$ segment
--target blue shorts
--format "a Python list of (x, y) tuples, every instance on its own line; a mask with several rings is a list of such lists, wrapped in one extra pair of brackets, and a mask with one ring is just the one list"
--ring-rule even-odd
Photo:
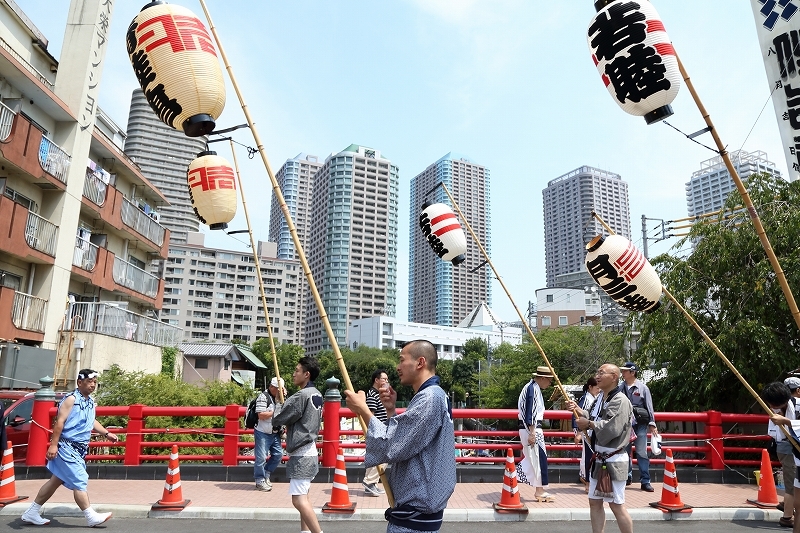
[(47, 469), (55, 476), (62, 481), (64, 486), (71, 490), (87, 491), (88, 483), (88, 475), (84, 459), (70, 446), (59, 442), (58, 452), (55, 458), (47, 462)]

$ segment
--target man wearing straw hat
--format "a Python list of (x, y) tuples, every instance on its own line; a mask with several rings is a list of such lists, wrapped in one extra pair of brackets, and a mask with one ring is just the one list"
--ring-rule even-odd
[(542, 424), (545, 407), (542, 390), (550, 387), (554, 377), (548, 366), (538, 366), (530, 381), (521, 392), (518, 402), (518, 422), (520, 438), (522, 445), (523, 457), (517, 466), (520, 481), (535, 487), (534, 497), (540, 502), (554, 502), (553, 496), (546, 491), (548, 480), (547, 459)]
[(566, 408), (575, 412), (577, 408), (579, 417), (576, 422), (579, 430), (589, 432), (594, 454), (589, 468), (590, 476), (589, 495), (590, 515), (593, 533), (603, 533), (605, 525), (605, 513), (602, 502), (607, 502), (615, 517), (621, 533), (633, 533), (632, 520), (625, 506), (625, 484), (627, 479), (628, 459), (625, 449), (630, 439), (632, 411), (631, 403), (618, 385), (621, 370), (613, 364), (604, 364), (598, 369), (595, 378), (601, 391), (593, 404), (586, 409), (578, 409), (576, 402), (572, 401), (567, 402)]
[(435, 532), (440, 530), (444, 511), (456, 485), (456, 474), (454, 428), (447, 396), (439, 385), (439, 377), (435, 375), (438, 357), (435, 346), (427, 340), (414, 340), (401, 349), (397, 371), (401, 384), (412, 387), (415, 393), (405, 412), (396, 415), (397, 392), (386, 382), (381, 389), (381, 399), (389, 418), (385, 425), (368, 409), (364, 392), (344, 391), (348, 407), (361, 417), (367, 425), (365, 467), (385, 463), (389, 464), (386, 474), (396, 505), (386, 511), (387, 533), (406, 533), (418, 531)]

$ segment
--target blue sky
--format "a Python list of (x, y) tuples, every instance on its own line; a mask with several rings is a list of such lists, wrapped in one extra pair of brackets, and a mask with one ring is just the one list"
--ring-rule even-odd
[[(207, 4), (274, 170), (302, 151), (324, 158), (354, 143), (378, 149), (400, 167), (398, 318), (407, 318), (409, 180), (449, 151), (464, 154), (490, 170), (492, 183), (492, 259), (521, 310), (545, 284), (542, 203), (542, 191), (547, 182), (584, 164), (619, 173), (629, 185), (632, 230), (641, 246), (641, 216), (671, 220), (687, 216), (684, 185), (701, 162), (716, 155), (662, 124), (647, 126), (641, 118), (627, 115), (611, 99), (590, 59), (585, 32), (595, 12), (592, 1), (437, 0), (353, 1), (347, 2), (208, 0)], [(785, 175), (786, 167), (749, 2), (725, 0), (662, 0), (653, 2), (727, 149), (764, 150)], [(135, 80), (125, 49), (124, 32), (145, 1), (116, 0), (99, 104), (124, 129)], [(243, 169), (249, 208), (257, 239), (266, 240), (271, 189), (261, 162), (236, 152)], [(50, 40), (49, 51), (59, 58), (69, 1), (15, 0)], [(672, 105), (676, 113), (668, 121), (688, 134), (705, 126), (685, 85)], [(246, 122), (229, 83), (226, 109), (218, 121), (219, 129)], [(501, 320), (517, 320), (511, 305), (496, 281), (492, 306)], [(243, 244), (218, 232), (209, 232), (206, 245), (245, 250)], [(674, 240), (650, 245), (650, 256), (668, 251)], [(173, 1), (189, 8), (204, 19), (199, 1)], [(234, 134), (239, 143), (255, 145), (246, 129)], [(231, 228), (246, 227), (241, 209)], [(697, 140), (714, 145), (708, 133)]]

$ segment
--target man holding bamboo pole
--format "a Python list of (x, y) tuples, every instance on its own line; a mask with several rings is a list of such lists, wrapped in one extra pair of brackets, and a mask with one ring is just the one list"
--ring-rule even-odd
[(628, 457), (625, 451), (630, 438), (632, 410), (631, 403), (618, 386), (620, 371), (618, 367), (612, 364), (604, 364), (598, 369), (595, 378), (601, 391), (594, 403), (586, 409), (578, 409), (576, 402), (570, 400), (566, 405), (567, 409), (577, 412), (576, 426), (582, 431), (590, 431), (591, 445), (594, 451), (589, 470), (590, 479), (589, 494), (590, 516), (593, 533), (603, 533), (605, 526), (605, 513), (602, 502), (607, 502), (615, 517), (621, 533), (632, 533), (633, 527), (632, 520), (625, 506), (625, 484), (627, 479)]
[(381, 387), (381, 400), (389, 417), (386, 425), (377, 419), (369, 409), (363, 392), (344, 391), (348, 407), (361, 417), (367, 426), (365, 467), (388, 463), (387, 477), (396, 505), (386, 511), (387, 533), (402, 533), (418, 531), (436, 532), (440, 530), (444, 509), (455, 488), (456, 476), (454, 428), (446, 393), (439, 387), (439, 377), (435, 375), (438, 356), (434, 344), (424, 340), (416, 340), (405, 345), (401, 350), (397, 370), (401, 384), (412, 387), (415, 393), (405, 412), (396, 414), (397, 392), (387, 383)]

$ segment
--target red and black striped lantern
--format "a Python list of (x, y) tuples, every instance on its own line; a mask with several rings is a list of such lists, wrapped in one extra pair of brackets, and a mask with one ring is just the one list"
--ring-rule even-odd
[(233, 169), (227, 160), (219, 156), (214, 151), (205, 151), (198, 154), (197, 158), (192, 161), (188, 168), (187, 178), (191, 201), (196, 214), (201, 221), (213, 230), (226, 229), (228, 224), (235, 216), (237, 208), (237, 200), (236, 181)]
[(451, 261), (453, 265), (458, 265), (465, 261), (467, 248), (465, 234), (455, 214), (447, 205), (440, 203), (431, 204), (427, 202), (422, 206), (422, 211), (419, 217), (419, 224), (423, 234), (434, 251), (440, 258), (446, 261)]
[(588, 28), (588, 42), (593, 60), (609, 93), (624, 111), (635, 116), (643, 116), (648, 125), (657, 122), (673, 114), (671, 104), (677, 95), (681, 84), (681, 76), (675, 51), (657, 12), (648, 0), (596, 0), (594, 4), (598, 12)]
[(222, 112), (225, 104), (225, 85), (212, 38), (203, 23), (189, 9), (157, 0), (145, 5), (131, 23), (126, 34), (127, 50), (136, 76), (148, 102), (158, 117), (166, 124), (190, 137), (196, 137), (208, 134), (214, 129), (216, 120)]
[(649, 313), (659, 308), (662, 286), (658, 274), (639, 249), (634, 246), (628, 239), (618, 235), (604, 236), (598, 235), (586, 245), (587, 251), (585, 262), (587, 271), (603, 290), (619, 305), (632, 311), (643, 311)]

